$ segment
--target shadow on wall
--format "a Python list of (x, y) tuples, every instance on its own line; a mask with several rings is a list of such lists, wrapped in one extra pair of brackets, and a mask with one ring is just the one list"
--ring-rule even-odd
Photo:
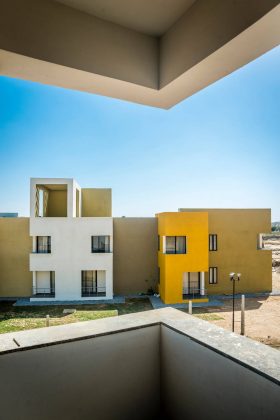
[(153, 217), (149, 218), (113, 218), (114, 252), (114, 294), (129, 295), (156, 291), (157, 287), (158, 274), (157, 249), (157, 239), (158, 235), (157, 228), (157, 218)]

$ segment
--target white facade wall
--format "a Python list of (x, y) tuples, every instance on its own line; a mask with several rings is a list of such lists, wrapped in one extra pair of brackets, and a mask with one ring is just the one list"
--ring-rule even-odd
[[(33, 252), (30, 256), (30, 271), (36, 272), (55, 271), (55, 298), (41, 298), (33, 297), (32, 300), (54, 300), (58, 301), (73, 300), (90, 300), (113, 299), (113, 219), (110, 217), (75, 217), (76, 207), (76, 189), (81, 189), (74, 180), (64, 179), (37, 179), (33, 178), (31, 181), (31, 203), (30, 234), (33, 238)], [(68, 217), (35, 217), (35, 198), (36, 184), (56, 184), (62, 184), (66, 183), (68, 187)], [(81, 274), (83, 270), (105, 270), (106, 293), (106, 297), (81, 297)], [(106, 235), (110, 236), (110, 253), (91, 253), (91, 236)], [(51, 236), (51, 254), (46, 254), (36, 253), (36, 236)]]
[[(93, 299), (104, 299), (104, 297), (81, 298), (81, 270), (106, 270), (106, 299), (111, 299), (113, 296), (112, 284), (113, 262), (113, 223), (112, 218), (105, 217), (91, 218), (51, 217), (53, 218), (36, 218), (30, 219), (30, 232), (31, 236), (51, 236), (51, 254), (40, 254), (32, 253), (30, 256), (30, 271), (55, 271), (55, 297), (51, 300), (70, 300)], [(91, 237), (95, 235), (110, 235), (110, 253), (91, 253)]]

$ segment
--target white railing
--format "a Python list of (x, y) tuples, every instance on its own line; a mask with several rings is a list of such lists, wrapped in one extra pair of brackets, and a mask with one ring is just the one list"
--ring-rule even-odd
[(207, 294), (207, 289), (203, 288), (185, 287), (187, 288), (183, 288), (183, 297), (186, 298), (190, 299), (191, 298), (195, 298), (208, 295)]
[(55, 289), (53, 288), (49, 288), (33, 287), (33, 297), (54, 297), (55, 295)]
[(96, 287), (98, 288), (91, 286), (93, 287), (82, 287), (82, 297), (93, 297), (102, 296), (106, 296), (106, 287)]

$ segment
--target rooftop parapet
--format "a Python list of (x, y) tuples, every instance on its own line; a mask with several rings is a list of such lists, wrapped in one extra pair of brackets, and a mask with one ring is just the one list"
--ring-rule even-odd
[(173, 419), (191, 418), (226, 419), (278, 419), (280, 407), (280, 353), (262, 344), (237, 335), (171, 308), (157, 310), (74, 324), (6, 334), (0, 336), (0, 366), (1, 372), (0, 395), (1, 409), (5, 419), (25, 418), (58, 419), (94, 418), (103, 419), (151, 419), (158, 418)]

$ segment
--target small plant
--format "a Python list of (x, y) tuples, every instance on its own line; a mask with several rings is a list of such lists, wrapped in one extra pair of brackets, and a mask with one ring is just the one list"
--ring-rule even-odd
[(150, 295), (154, 295), (155, 292), (153, 288), (151, 287), (147, 290), (147, 294)]

